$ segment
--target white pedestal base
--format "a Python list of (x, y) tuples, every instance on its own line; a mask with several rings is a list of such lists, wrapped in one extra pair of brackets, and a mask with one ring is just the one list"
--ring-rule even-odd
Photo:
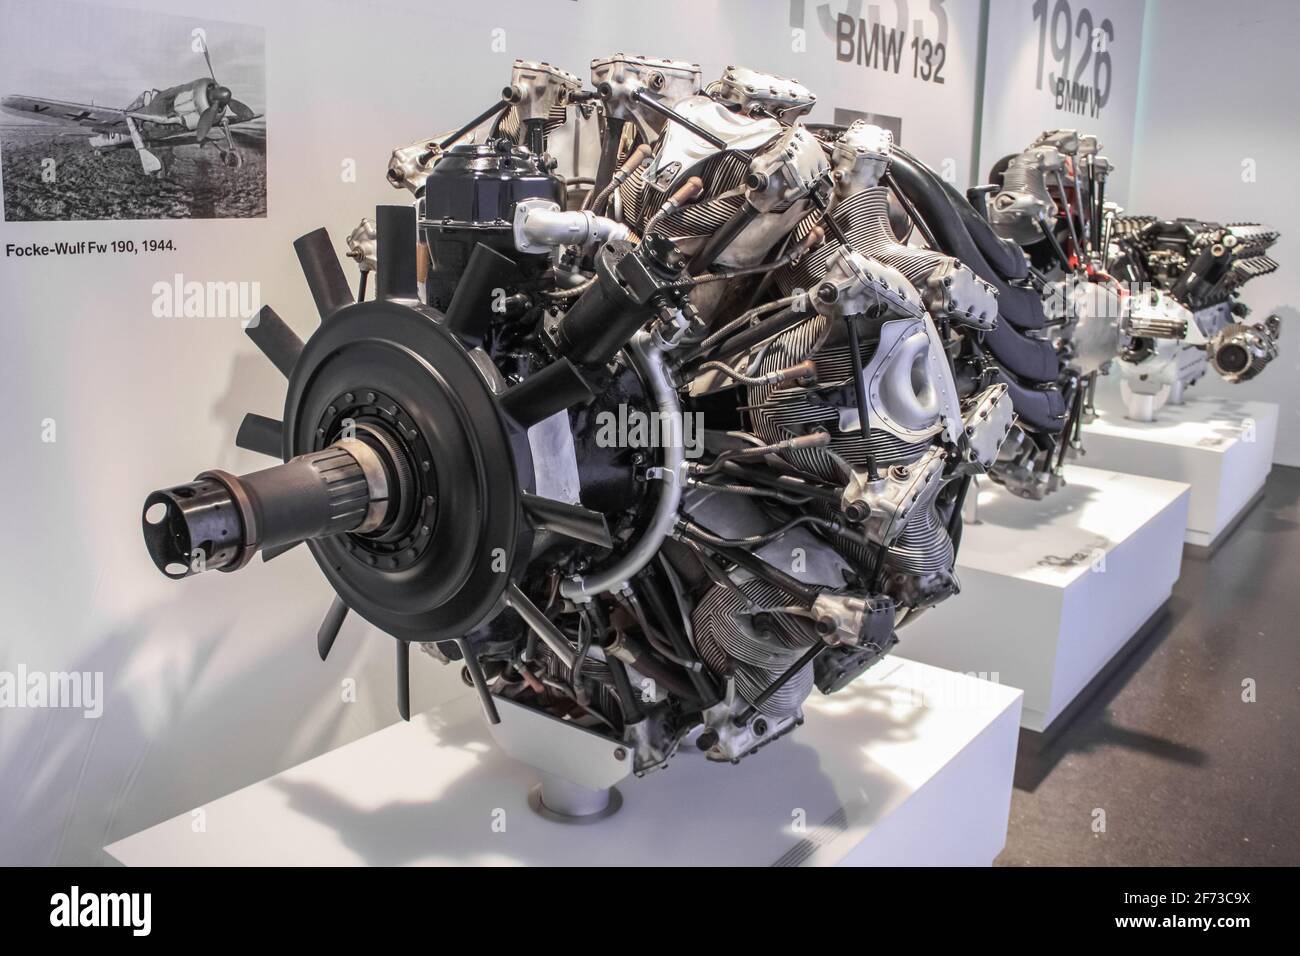
[(202, 807), (203, 832), (195, 832), (195, 816), (188, 812), (105, 848), (127, 865), (347, 865), (460, 864), (557, 865), (828, 865), (832, 864), (989, 865), (1005, 844), (1021, 699), (1019, 691), (890, 656), (835, 696), (809, 698), (805, 725), (734, 765), (709, 763), (695, 750), (679, 753), (664, 770), (619, 784), (625, 805), (614, 815), (579, 827), (549, 821), (531, 810), (526, 802), (537, 775), (493, 746), (477, 700), (471, 696), (440, 706)]
[(1022, 725), (1043, 732), (1168, 598), (1180, 571), (1188, 498), (1186, 484), (1067, 465), (1064, 486), (1041, 501), (1022, 500), (984, 479), (979, 488), (976, 524), (965, 526), (957, 566), (962, 593), (901, 628), (897, 654), (1024, 689)]
[(1089, 466), (1184, 482), (1192, 486), (1185, 540), (1190, 545), (1211, 549), (1258, 495), (1271, 468), (1278, 420), (1278, 406), (1271, 403), (1196, 396), (1193, 388), (1182, 405), (1165, 404), (1152, 422), (1136, 422), (1125, 417), (1123, 404), (1115, 389), (1099, 389), (1097, 420), (1084, 428), (1082, 461)]

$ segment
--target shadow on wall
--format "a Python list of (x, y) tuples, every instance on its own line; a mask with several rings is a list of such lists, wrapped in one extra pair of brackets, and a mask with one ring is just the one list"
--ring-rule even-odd
[[(97, 558), (42, 570), (26, 582), (12, 580), (17, 624), (0, 641), (0, 670), (102, 674), (102, 716), (87, 719), (79, 709), (7, 709), (0, 715), (0, 864), (83, 864), (104, 862), (101, 846), (391, 723), (396, 719), (392, 641), (358, 619), (349, 621), (327, 665), (319, 661), (313, 636), (333, 595), (306, 548), (299, 548), (264, 568), (260, 560), (237, 575), (211, 574), (173, 583), (156, 576), (139, 537), (138, 511), (148, 491), (214, 466), (244, 472), (272, 465), (274, 460), (237, 449), (232, 440), (245, 411), (281, 414), (248, 396), (283, 396), (283, 377), (247, 343), (230, 359), (225, 384), (207, 405), (209, 420), (197, 431), (221, 435), (176, 473), (150, 447), (155, 435), (174, 427), (175, 410), (156, 404), (157, 428), (109, 402), (99, 414), (137, 423), (127, 430), (92, 432), (93, 443), (77, 445), (78, 458), (49, 471), (46, 492), (66, 486), (75, 508), (92, 508), (81, 522), (96, 529)], [(419, 705), (464, 692), (455, 668), (413, 666), (413, 700)], [(73, 494), (81, 462), (119, 461), (94, 503)], [(49, 606), (44, 581), (56, 575), (67, 606)], [(356, 691), (350, 703), (343, 700), (346, 679)]]
[[(91, 652), (63, 669), (103, 675), (103, 716), (88, 719), (79, 709), (41, 709), (13, 713), (21, 727), (0, 758), (0, 817), (9, 822), (0, 841), (0, 862), (8, 864), (59, 864), (103, 862), (98, 847), (186, 808), (195, 801), (257, 779), (263, 768), (277, 768), (301, 752), (318, 752), (333, 744), (349, 719), (345, 706), (335, 706), (307, 739), (288, 746), (295, 725), (290, 715), (324, 711), (321, 699), (305, 681), (286, 685), (281, 676), (293, 668), (310, 666), (315, 655), (306, 619), (300, 648), (284, 642), (274, 654), (244, 653), (244, 664), (232, 669), (225, 653), (229, 638), (239, 639), (235, 625), (240, 612), (227, 606), (217, 588), (199, 597), (192, 593), (153, 608), (145, 617), (110, 631)], [(196, 622), (189, 636), (175, 634), (180, 621)], [(231, 754), (227, 741), (233, 734), (241, 740), (239, 755)], [(340, 668), (345, 672), (357, 666), (358, 648)]]
[[(281, 575), (265, 574), (254, 588), (240, 588), (240, 598), (252, 607), (274, 609), (260, 621), (230, 601), (223, 574), (194, 579), (140, 617), (112, 628), (89, 653), (60, 669), (103, 674), (103, 713), (88, 719), (80, 709), (8, 710), (0, 760), (0, 864), (89, 864), (109, 862), (100, 847), (395, 721), (391, 639), (356, 621), (347, 626), (327, 664), (318, 661), (314, 632), (329, 599), (326, 586), (285, 603)], [(464, 693), (453, 668), (413, 667), (414, 701)], [(305, 550), (280, 561), (313, 560)], [(351, 702), (344, 700), (345, 680), (356, 689)]]

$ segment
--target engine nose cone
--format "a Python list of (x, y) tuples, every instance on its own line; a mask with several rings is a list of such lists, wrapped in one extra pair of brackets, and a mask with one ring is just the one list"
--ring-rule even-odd
[(225, 106), (231, 101), (233, 95), (231, 90), (227, 87), (220, 85), (214, 85), (210, 90), (210, 103), (214, 105)]

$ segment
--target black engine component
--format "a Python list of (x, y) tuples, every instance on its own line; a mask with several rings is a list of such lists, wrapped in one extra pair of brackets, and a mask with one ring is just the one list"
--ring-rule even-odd
[(612, 241), (602, 246), (596, 258), (596, 281), (581, 296), (557, 327), (557, 342), (561, 351), (582, 366), (604, 366), (651, 316), (680, 304), (680, 296), (673, 284), (681, 278), (685, 265), (684, 258), (674, 244), (660, 236), (652, 235), (638, 246), (623, 240)]
[(1152, 283), (1159, 289), (1167, 292), (1193, 312), (1229, 301), (1246, 281), (1276, 271), (1278, 264), (1267, 253), (1280, 236), (1275, 229), (1252, 223), (1222, 224), (1186, 218), (1161, 220), (1152, 217), (1126, 216), (1113, 219), (1113, 232), (1117, 245), (1115, 273), (1123, 277)]
[(545, 199), (564, 205), (564, 181), (549, 171), (541, 156), (502, 138), (486, 144), (458, 144), (447, 150), (424, 182), (421, 227), (430, 259), (426, 282), (427, 304), (444, 312), (449, 307), (459, 278), (468, 266), (473, 249), (481, 243), (518, 264), (522, 279), (536, 279), (545, 267), (545, 257), (517, 252), (513, 239), (512, 222), (516, 204), (523, 199)]

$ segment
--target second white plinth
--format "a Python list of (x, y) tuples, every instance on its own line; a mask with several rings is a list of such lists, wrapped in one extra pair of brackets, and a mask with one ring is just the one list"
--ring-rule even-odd
[(1187, 484), (1084, 467), (1066, 466), (1064, 486), (1041, 501), (1024, 500), (985, 480), (979, 487), (977, 522), (965, 526), (957, 566), (962, 592), (901, 628), (897, 654), (1024, 689), (1023, 727), (1044, 731), (1167, 600), (1180, 571), (1189, 495)]
[(1153, 422), (1136, 422), (1124, 417), (1124, 407), (1115, 388), (1098, 388), (1097, 419), (1084, 427), (1082, 462), (1089, 466), (1184, 482), (1191, 486), (1185, 542), (1196, 547), (1211, 548), (1231, 528), (1261, 491), (1272, 465), (1279, 407), (1272, 403), (1190, 395), (1182, 405), (1164, 405)]

